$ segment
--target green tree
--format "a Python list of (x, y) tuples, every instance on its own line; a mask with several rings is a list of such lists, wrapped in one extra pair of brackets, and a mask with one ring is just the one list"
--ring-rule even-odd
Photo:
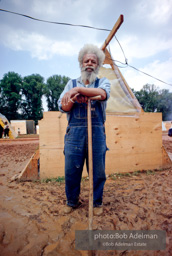
[(2, 80), (0, 82), (0, 112), (6, 116), (9, 120), (15, 119), (19, 119), (20, 117), (20, 115), (18, 111), (20, 107), (21, 103), (21, 93), (22, 83), (22, 79), (20, 75), (14, 72), (8, 72), (8, 73), (4, 75)]
[(24, 118), (27, 119), (34, 120), (37, 125), (39, 119), (40, 120), (43, 116), (42, 97), (43, 96), (45, 87), (44, 82), (44, 78), (38, 74), (34, 74), (24, 77), (23, 81), (22, 94), (23, 99), (22, 102), (22, 109), (21, 107), (22, 112), (22, 116), (26, 117)]
[(46, 100), (47, 100), (48, 110), (51, 111), (58, 111), (58, 106), (57, 102), (60, 96), (60, 95), (68, 81), (69, 81), (69, 78), (64, 76), (59, 75), (56, 75), (49, 77), (47, 80), (45, 92)]
[(157, 88), (153, 85), (151, 85), (147, 84), (143, 86), (143, 88), (139, 91), (134, 91), (135, 95), (139, 102), (145, 112), (155, 112), (157, 111), (158, 101), (158, 96), (159, 94)]
[(162, 118), (164, 121), (167, 120), (171, 120), (172, 118), (172, 93), (169, 92), (169, 90), (158, 90), (156, 86), (155, 85), (151, 85), (147, 84), (143, 86), (143, 88), (139, 91), (133, 91), (140, 104), (145, 112), (162, 112)]
[(157, 112), (162, 112), (162, 116), (164, 121), (168, 120), (172, 120), (172, 93), (168, 92), (170, 91), (166, 89), (159, 91), (158, 103)]

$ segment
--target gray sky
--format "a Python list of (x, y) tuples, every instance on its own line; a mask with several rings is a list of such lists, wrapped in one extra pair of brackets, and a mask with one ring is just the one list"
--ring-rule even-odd
[[(124, 14), (124, 22), (121, 26), (116, 35), (122, 46), (129, 64), (172, 85), (172, 0), (97, 0), (18, 0), (0, 0), (0, 8), (28, 15), (39, 19), (76, 24), (80, 24), (102, 28), (112, 29), (120, 14)], [(78, 52), (83, 45), (87, 43), (93, 43), (100, 47), (110, 32), (83, 28), (50, 24), (36, 21), (19, 16), (3, 12), (0, 12), (0, 50), (1, 58), (0, 79), (2, 79), (3, 75), (10, 71), (16, 72), (23, 76), (39, 73), (46, 79), (55, 74), (64, 75), (74, 79), (80, 75), (80, 71), (77, 56)], [(147, 83), (154, 84), (161, 89), (168, 89), (172, 92), (172, 86), (169, 86), (127, 67), (120, 69), (130, 87), (139, 90)], [(125, 62), (123, 54), (116, 40), (114, 38), (110, 44), (110, 49), (114, 60)]]

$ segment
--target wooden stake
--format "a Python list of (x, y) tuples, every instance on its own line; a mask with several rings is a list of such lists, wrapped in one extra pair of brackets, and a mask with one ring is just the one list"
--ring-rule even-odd
[(100, 100), (101, 98), (101, 96), (99, 95), (97, 96), (88, 98), (87, 113), (88, 132), (88, 158), (89, 176), (89, 230), (92, 230), (93, 220), (93, 162), (92, 145), (92, 127), (91, 110), (91, 100)]
[(92, 100), (88, 99), (87, 112), (88, 131), (88, 159), (89, 177), (89, 230), (92, 230), (93, 218), (93, 166), (92, 149), (92, 128), (91, 111), (91, 101)]
[[(88, 133), (88, 159), (89, 177), (89, 225), (88, 230), (90, 230), (90, 232), (93, 228), (93, 162), (92, 145), (92, 127), (91, 110), (91, 100), (100, 100), (101, 98), (100, 94), (99, 96), (91, 97), (88, 100), (87, 111), (87, 115)], [(95, 251), (90, 250), (88, 253), (89, 256), (91, 256), (95, 255), (94, 252)], [(91, 234), (89, 234), (89, 239), (90, 247), (93, 241), (91, 240), (92, 238)]]
[[(91, 101), (92, 100), (88, 99), (87, 110), (87, 115), (88, 133), (88, 159), (89, 177), (89, 224), (88, 229), (91, 231), (93, 227), (93, 166), (92, 149), (92, 128), (91, 111)], [(89, 235), (89, 241), (90, 247), (92, 244), (92, 238), (90, 233)], [(93, 251), (91, 250), (87, 252), (89, 256), (93, 256)]]

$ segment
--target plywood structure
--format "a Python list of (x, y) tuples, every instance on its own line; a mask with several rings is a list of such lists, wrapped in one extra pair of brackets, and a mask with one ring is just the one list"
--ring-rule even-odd
[(122, 172), (129, 172), (141, 170), (146, 170), (158, 168), (162, 168), (162, 140), (161, 117), (162, 119), (161, 113), (147, 113), (142, 112), (138, 117), (130, 116), (132, 117), (114, 116), (116, 115), (107, 116), (106, 128), (107, 138), (107, 145), (110, 149), (107, 154), (106, 171), (107, 173)]
[[(139, 117), (131, 116), (124, 117), (111, 114), (107, 114), (106, 128), (107, 146), (109, 149), (106, 156), (106, 174), (128, 172), (140, 170), (146, 170), (160, 168), (166, 163), (163, 162), (162, 135), (161, 121), (162, 119), (161, 113), (147, 113), (141, 112)], [(63, 152), (64, 146), (64, 137), (67, 125), (66, 115), (59, 112), (44, 112), (43, 119), (39, 122), (40, 134), (40, 178), (64, 176), (64, 156)], [(83, 176), (87, 176), (86, 168), (84, 168)]]
[(49, 111), (51, 112), (44, 112), (43, 117), (43, 118), (39, 123), (39, 138), (40, 146), (39, 144), (40, 152), (40, 177), (42, 178), (53, 177), (64, 176), (64, 157), (63, 153), (64, 143), (64, 137), (67, 125), (66, 115), (61, 115), (61, 113), (59, 112), (53, 112)]
[(11, 124), (13, 128), (17, 134), (27, 134), (26, 125), (26, 121), (24, 120), (11, 120)]
[(17, 134), (35, 134), (35, 122), (32, 120), (11, 120), (11, 124), (13, 128)]

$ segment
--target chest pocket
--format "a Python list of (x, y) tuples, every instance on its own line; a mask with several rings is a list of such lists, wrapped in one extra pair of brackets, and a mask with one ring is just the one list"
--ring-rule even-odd
[(99, 102), (93, 101), (91, 103), (91, 114), (92, 118), (97, 118), (98, 116), (98, 108), (97, 103)]
[(87, 117), (87, 105), (84, 103), (80, 104), (76, 102), (75, 101), (74, 111), (73, 109), (74, 115), (74, 117), (77, 119), (86, 119)]
[[(87, 119), (87, 104), (84, 103), (80, 104), (79, 104), (75, 102), (75, 106), (73, 112), (74, 110), (74, 117), (77, 119)], [(91, 104), (91, 114), (92, 118), (97, 118), (98, 116), (98, 107), (96, 103), (96, 101), (93, 101)]]

